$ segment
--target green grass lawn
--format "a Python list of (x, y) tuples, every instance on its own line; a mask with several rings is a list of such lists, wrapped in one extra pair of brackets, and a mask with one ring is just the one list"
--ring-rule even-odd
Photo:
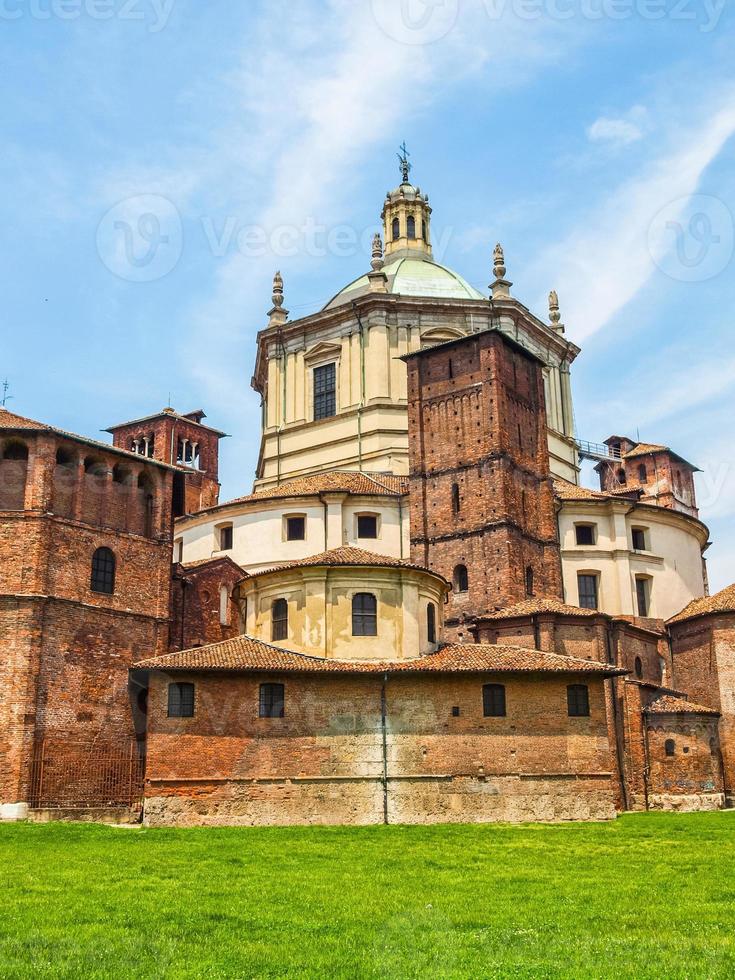
[(263, 829), (127, 830), (85, 825), (0, 825), (0, 977), (304, 976), (397, 977), (577, 976), (704, 977), (735, 976), (735, 814), (627, 815), (610, 824)]

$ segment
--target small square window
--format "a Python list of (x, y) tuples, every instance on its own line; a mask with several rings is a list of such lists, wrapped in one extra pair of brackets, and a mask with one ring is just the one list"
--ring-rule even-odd
[(576, 543), (580, 546), (590, 546), (595, 544), (595, 529), (593, 525), (576, 525)]
[(287, 518), (286, 525), (286, 536), (288, 541), (301, 541), (305, 540), (305, 517), (301, 516), (293, 516)]
[(377, 539), (378, 535), (378, 521), (376, 516), (372, 515), (359, 515), (357, 519), (357, 537), (363, 539)]
[(168, 716), (178, 718), (189, 718), (194, 717), (195, 693), (193, 683), (173, 683), (168, 685)]

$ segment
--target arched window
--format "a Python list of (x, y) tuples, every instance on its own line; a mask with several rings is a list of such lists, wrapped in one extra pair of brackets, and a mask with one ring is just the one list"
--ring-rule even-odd
[(400, 225), (399, 218), (397, 217), (393, 219), (392, 226), (392, 237), (394, 241), (400, 239)]
[(570, 685), (567, 689), (568, 713), (569, 717), (584, 717), (589, 716), (590, 712), (589, 705), (589, 693), (587, 685)]
[(667, 739), (664, 744), (665, 754), (668, 757), (673, 757), (675, 754), (675, 743), (674, 739)]
[(459, 565), (455, 567), (453, 577), (454, 591), (458, 593), (464, 593), (468, 592), (468, 571), (466, 565)]
[(113, 467), (112, 478), (114, 483), (119, 484), (129, 484), (131, 476), (130, 471), (121, 465), (118, 464)]
[(56, 465), (69, 469), (73, 469), (76, 462), (76, 457), (72, 451), (64, 447), (58, 447), (56, 454)]
[(407, 220), (407, 236), (409, 240), (416, 240), (416, 221), (414, 216), (410, 215)]
[(24, 509), (25, 503), (25, 490), (27, 478), (29, 450), (26, 444), (17, 440), (9, 440), (0, 449), (0, 510), (10, 510), (19, 511)]
[(375, 595), (367, 593), (356, 593), (352, 600), (352, 630), (353, 636), (377, 636), (377, 601)]
[(638, 472), (639, 482), (642, 484), (646, 484), (648, 481), (648, 473), (646, 465), (643, 463), (638, 466)]
[(636, 678), (642, 679), (643, 675), (643, 667), (641, 658), (637, 655), (634, 662), (634, 670)]
[(260, 685), (259, 694), (259, 716), (262, 718), (283, 718), (285, 714), (285, 686), (282, 684), (265, 683)]
[(284, 640), (288, 638), (288, 604), (285, 598), (279, 598), (272, 603), (272, 626), (271, 637), (273, 641)]
[(620, 468), (617, 472), (617, 480), (620, 485), (626, 485), (627, 481), (626, 474), (624, 469)]
[(529, 565), (526, 569), (525, 578), (526, 595), (530, 597), (534, 595), (534, 569)]
[(6, 443), (3, 453), (3, 459), (11, 461), (28, 461), (28, 446), (23, 442), (14, 440)]
[(113, 552), (108, 548), (102, 547), (95, 550), (92, 560), (90, 588), (93, 592), (108, 595), (114, 594), (115, 588), (116, 561)]
[(506, 695), (505, 686), (500, 684), (487, 684), (483, 686), (483, 713), (485, 717), (506, 717)]
[(436, 606), (430, 602), (427, 607), (427, 641), (432, 644), (436, 643)]
[(460, 490), (459, 485), (455, 482), (452, 486), (452, 507), (454, 514), (459, 514), (461, 509)]

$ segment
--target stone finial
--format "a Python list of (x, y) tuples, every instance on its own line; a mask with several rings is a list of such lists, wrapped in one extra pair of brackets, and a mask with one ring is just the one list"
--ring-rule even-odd
[(513, 284), (505, 278), (507, 272), (503, 247), (498, 243), (494, 250), (494, 270), (495, 280), (491, 285), (492, 299), (510, 298), (510, 288)]
[(274, 276), (273, 283), (273, 293), (272, 295), (273, 307), (269, 312), (269, 325), (279, 324), (283, 324), (287, 321), (289, 311), (283, 307), (284, 299), (284, 283), (280, 271), (277, 271)]
[(559, 332), (563, 333), (565, 328), (561, 321), (560, 309), (558, 295), (556, 291), (552, 290), (549, 295), (549, 316), (553, 329)]
[(380, 234), (375, 234), (373, 239), (372, 250), (372, 258), (371, 265), (374, 272), (379, 272), (384, 267), (383, 250), (383, 243)]
[(494, 272), (496, 279), (503, 279), (505, 276), (507, 271), (505, 263), (504, 250), (499, 242), (494, 249)]
[(279, 309), (283, 306), (284, 300), (284, 283), (280, 271), (277, 271), (274, 276), (273, 283), (273, 294), (272, 298), (274, 306)]

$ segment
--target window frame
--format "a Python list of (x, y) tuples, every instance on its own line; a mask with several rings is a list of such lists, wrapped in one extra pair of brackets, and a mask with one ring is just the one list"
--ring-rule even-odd
[(232, 551), (234, 547), (234, 526), (232, 522), (217, 525), (216, 529), (217, 541), (216, 539), (217, 551)]
[[(578, 547), (594, 547), (597, 543), (597, 525), (594, 523), (581, 522), (575, 524), (575, 542)], [(591, 540), (587, 541), (580, 540), (580, 532), (590, 532), (589, 536)]]
[(427, 603), (426, 611), (427, 621), (427, 642), (430, 644), (436, 644), (437, 640), (437, 608), (435, 603), (431, 601)]
[(167, 699), (167, 718), (194, 718), (196, 709), (196, 697), (195, 686), (193, 682), (172, 682), (168, 684)]
[[(378, 540), (380, 533), (380, 514), (369, 512), (362, 512), (355, 515), (355, 536), (356, 540)], [(375, 533), (372, 535), (365, 535), (361, 533), (361, 521), (369, 520), (374, 522)]]
[[(300, 513), (296, 514), (290, 514), (284, 515), (284, 540), (287, 542), (293, 542), (306, 541), (306, 530), (307, 519), (306, 514)], [(301, 522), (301, 536), (292, 535), (291, 531), (293, 522)]]
[[(112, 596), (115, 594), (117, 573), (117, 560), (114, 552), (108, 546), (100, 546), (94, 552), (92, 557), (90, 575), (90, 591), (98, 595)], [(103, 562), (105, 567), (101, 567)]]
[[(332, 360), (322, 364), (318, 364), (312, 368), (312, 416), (314, 421), (323, 421), (337, 416), (337, 360)], [(325, 376), (323, 372), (331, 372), (331, 383), (322, 385), (321, 378)]]
[[(600, 605), (600, 593), (599, 574), (594, 572), (577, 572), (577, 578), (578, 600), (579, 607), (599, 611)], [(584, 594), (582, 587), (582, 580), (590, 581), (594, 583), (594, 596)], [(594, 605), (588, 602), (594, 597)]]
[(674, 758), (676, 753), (676, 743), (675, 739), (671, 738), (667, 738), (664, 743), (664, 752), (666, 758)]
[(259, 718), (285, 718), (285, 684), (276, 682), (264, 682), (259, 685), (259, 703), (258, 714)]
[(488, 683), (483, 685), (482, 689), (483, 707), (483, 717), (507, 717), (507, 702), (506, 685), (495, 683)]
[(589, 686), (585, 684), (572, 684), (567, 686), (567, 707), (568, 717), (590, 717), (590, 709)]
[[(378, 603), (376, 594), (365, 592), (356, 592), (352, 597), (351, 603), (352, 621), (352, 637), (378, 637)], [(372, 603), (374, 612), (368, 608)], [(371, 600), (370, 604), (364, 600)], [(357, 608), (362, 604), (364, 608)]]
[[(453, 584), (454, 594), (459, 595), (466, 595), (469, 591), (469, 571), (465, 564), (461, 563), (454, 567), (453, 576)], [(460, 587), (464, 584), (464, 588)]]
[(647, 576), (635, 576), (635, 583), (636, 603), (637, 615), (643, 618), (649, 618), (651, 611), (651, 579)]
[[(633, 551), (645, 552), (649, 551), (648, 544), (648, 538), (647, 529), (639, 526), (631, 527), (631, 545)], [(636, 547), (636, 537), (641, 535), (642, 539), (643, 547)]]
[[(271, 642), (277, 642), (288, 639), (289, 631), (289, 615), (288, 600), (284, 597), (278, 597), (271, 602)], [(284, 615), (277, 615), (277, 607), (279, 611), (285, 610)]]

